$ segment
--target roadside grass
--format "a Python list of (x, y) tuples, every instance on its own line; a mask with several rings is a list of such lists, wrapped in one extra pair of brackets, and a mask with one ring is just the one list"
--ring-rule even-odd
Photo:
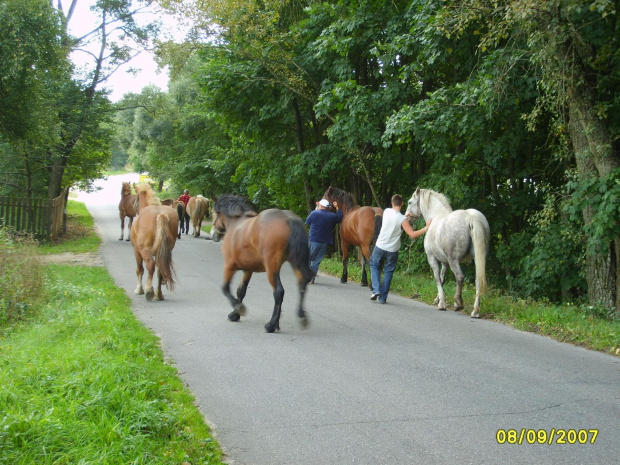
[[(157, 338), (137, 320), (131, 310), (130, 299), (118, 288), (104, 268), (62, 265), (40, 265), (47, 299), (32, 307), (27, 318), (0, 326), (0, 463), (23, 464), (76, 464), (80, 463), (135, 464), (222, 464), (222, 453), (195, 405), (195, 399), (180, 380), (177, 370), (165, 360)], [(97, 240), (79, 235), (60, 246), (64, 250), (96, 251)], [(69, 205), (70, 213), (80, 217), (84, 212), (75, 201)], [(45, 245), (53, 250), (54, 244)]]
[[(490, 286), (481, 300), (481, 318), (497, 321), (512, 326), (517, 329), (547, 336), (559, 341), (569, 343), (620, 357), (620, 320), (614, 318), (603, 310), (589, 306), (569, 304), (554, 304), (521, 299), (506, 295)], [(430, 267), (428, 274), (413, 273), (397, 268), (394, 274), (390, 292), (431, 305), (438, 293)], [(335, 255), (330, 258), (323, 258), (319, 270), (327, 274), (340, 277), (342, 273), (342, 263), (340, 258)], [(463, 292), (465, 307), (464, 316), (471, 312), (475, 295), (474, 284), (466, 281)], [(350, 260), (348, 267), (348, 281), (361, 283), (361, 265), (356, 261)], [(455, 292), (455, 282), (449, 271), (444, 289), (448, 302), (453, 304), (452, 296)], [(370, 279), (369, 268), (367, 267), (368, 279)]]

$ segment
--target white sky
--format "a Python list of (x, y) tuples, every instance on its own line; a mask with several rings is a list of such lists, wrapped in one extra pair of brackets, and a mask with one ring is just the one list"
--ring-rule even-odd
[[(109, 97), (112, 102), (120, 100), (124, 94), (130, 92), (139, 94), (144, 86), (155, 85), (165, 92), (168, 84), (168, 75), (166, 70), (157, 71), (157, 66), (151, 54), (144, 51), (128, 63), (117, 70), (103, 86), (111, 91)], [(72, 34), (79, 37), (93, 30), (98, 24), (96, 17), (91, 12), (89, 8), (95, 0), (79, 0), (73, 15), (69, 24), (69, 28)], [(162, 32), (174, 35), (178, 41), (182, 40), (182, 29), (172, 17), (152, 14), (141, 14), (139, 21), (151, 21), (158, 18), (164, 22)], [(71, 57), (77, 65), (87, 57), (84, 53), (75, 53)], [(142, 70), (136, 75), (127, 72), (129, 68), (138, 68)]]

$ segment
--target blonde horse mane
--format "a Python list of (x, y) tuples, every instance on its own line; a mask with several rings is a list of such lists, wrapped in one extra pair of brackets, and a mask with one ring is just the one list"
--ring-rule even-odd
[(152, 205), (162, 205), (161, 201), (148, 183), (135, 183), (134, 187), (138, 195), (143, 192), (145, 194), (145, 198), (147, 205), (151, 206)]

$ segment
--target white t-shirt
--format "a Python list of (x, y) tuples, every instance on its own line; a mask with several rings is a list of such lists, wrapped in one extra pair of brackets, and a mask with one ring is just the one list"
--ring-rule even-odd
[(406, 216), (392, 208), (388, 208), (384, 210), (381, 230), (375, 245), (381, 249), (390, 252), (395, 252), (400, 249), (401, 241), (401, 235), (403, 231), (401, 225), (406, 220)]

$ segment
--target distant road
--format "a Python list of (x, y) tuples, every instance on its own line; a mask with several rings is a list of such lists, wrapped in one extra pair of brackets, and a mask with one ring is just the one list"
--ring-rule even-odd
[(150, 303), (132, 293), (136, 285), (135, 266), (131, 244), (119, 241), (118, 205), (121, 182), (131, 176), (113, 176), (97, 194), (80, 194), (79, 200), (86, 202), (102, 235), (101, 258), (118, 285), (132, 297), (135, 315), (161, 338), (164, 350), (196, 397), (200, 408), (233, 465), (461, 464), (617, 464), (620, 453), (620, 359), (515, 330), (493, 321), (469, 319), (467, 313), (439, 312), (429, 305), (392, 295), (385, 306), (369, 300), (370, 291), (353, 283), (342, 285), (337, 278), (321, 276), (310, 286), (306, 301), (310, 322), (309, 329), (302, 330), (294, 313), (297, 291), (289, 264), (283, 268), (284, 300), (280, 333), (266, 334), (263, 326), (270, 318), (273, 306), (272, 291), (263, 274), (255, 274), (246, 295), (247, 315), (237, 324), (226, 320), (231, 308), (221, 291), (222, 263), (219, 244), (185, 235), (178, 241), (173, 253), (179, 281), (174, 292), (164, 289), (165, 301)]

